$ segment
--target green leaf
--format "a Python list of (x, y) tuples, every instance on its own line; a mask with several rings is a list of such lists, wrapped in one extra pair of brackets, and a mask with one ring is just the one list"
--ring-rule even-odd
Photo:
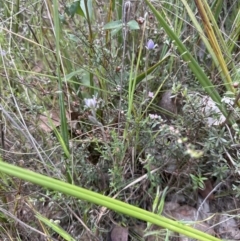
[(74, 71), (64, 76), (66, 77), (62, 78), (62, 81), (69, 81), (70, 80), (75, 76), (83, 73), (84, 70), (83, 69), (79, 69), (79, 70)]
[(62, 81), (71, 82), (73, 81), (70, 81), (73, 77), (77, 75), (81, 75), (81, 84), (86, 85), (84, 86), (89, 86), (90, 88), (90, 72), (84, 69), (81, 69), (74, 71), (64, 76), (66, 77), (62, 78)]
[(85, 2), (84, 0), (80, 0), (80, 6), (84, 14), (84, 17), (87, 18), (87, 10), (89, 15), (90, 20), (92, 19), (93, 15), (93, 11), (92, 0), (87, 0), (87, 6), (85, 6)]
[(132, 20), (127, 23), (128, 27), (132, 30), (136, 30), (140, 29), (138, 23), (134, 20)]
[(122, 28), (123, 27), (119, 27), (119, 28), (114, 29), (111, 31), (111, 35), (112, 37), (118, 33)]
[(41, 221), (51, 228), (58, 234), (67, 241), (77, 241), (72, 237), (71, 236), (71, 235), (61, 228), (57, 223), (52, 220), (50, 220), (41, 215), (40, 213), (36, 212), (36, 217)]
[(120, 20), (116, 20), (118, 21), (113, 21), (108, 23), (103, 27), (105, 30), (112, 29), (122, 28), (122, 21)]
[(79, 42), (79, 39), (76, 35), (72, 34), (68, 34), (66, 35), (69, 39), (70, 40), (77, 43)]
[[(103, 26), (105, 27), (102, 27), (106, 30), (111, 29), (116, 29), (118, 31), (122, 28), (123, 24), (121, 20), (118, 20), (110, 22)], [(128, 27), (132, 30), (135, 30), (140, 29), (138, 23), (134, 20), (132, 20), (127, 23)]]
[[(161, 65), (165, 59), (166, 61), (166, 59), (171, 56), (167, 54), (163, 59), (159, 60), (159, 62), (158, 62), (154, 65), (150, 67), (145, 71), (141, 73), (137, 76), (136, 77), (136, 86), (143, 80), (144, 80), (146, 76), (149, 76), (159, 65), (160, 67), (160, 63)], [(134, 79), (133, 79), (129, 82), (132, 83)]]
[(65, 13), (69, 16), (71, 16), (71, 18), (74, 17), (75, 14), (77, 14), (83, 17), (85, 17), (84, 13), (81, 8), (80, 6), (80, 2), (78, 1), (74, 1), (76, 2), (73, 2), (70, 6), (65, 8)]

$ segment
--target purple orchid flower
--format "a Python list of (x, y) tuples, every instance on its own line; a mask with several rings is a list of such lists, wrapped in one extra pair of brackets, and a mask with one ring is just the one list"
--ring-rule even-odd
[(0, 50), (0, 55), (2, 56), (6, 56), (6, 54), (7, 54), (5, 50)]
[(97, 101), (95, 96), (93, 96), (93, 98), (86, 99), (86, 97), (84, 100), (86, 107), (91, 109), (95, 109), (97, 106)]
[(150, 50), (154, 49), (157, 45), (156, 43), (155, 45), (152, 39), (149, 39), (146, 46), (145, 47), (149, 50)]

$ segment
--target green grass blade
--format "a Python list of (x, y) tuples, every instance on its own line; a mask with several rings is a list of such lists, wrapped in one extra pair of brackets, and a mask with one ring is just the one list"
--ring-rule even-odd
[(168, 229), (202, 241), (220, 241), (219, 239), (214, 237), (210, 235), (178, 222), (172, 220), (162, 216), (157, 215), (148, 211), (144, 210), (129, 204), (123, 202), (100, 194), (83, 188), (48, 177), (23, 168), (18, 167), (1, 161), (0, 158), (0, 171), (9, 175), (17, 177), (26, 181), (40, 185), (44, 187), (78, 198), (94, 203), (98, 205), (104, 206), (110, 209), (136, 218), (144, 221), (149, 222)]
[(67, 148), (69, 151), (69, 143), (68, 130), (66, 114), (64, 96), (63, 89), (62, 87), (61, 70), (62, 63), (60, 53), (61, 52), (60, 47), (60, 26), (58, 8), (58, 1), (56, 0), (54, 0), (53, 12), (54, 24), (55, 40), (56, 46), (57, 66), (58, 88), (59, 86), (59, 105), (60, 109), (61, 129), (61, 134)]
[(69, 234), (58, 225), (52, 221), (42, 216), (40, 213), (36, 212), (36, 217), (42, 222), (46, 225), (48, 226), (63, 238), (65, 239), (63, 240), (70, 241), (77, 241), (73, 238), (72, 238), (70, 234)]

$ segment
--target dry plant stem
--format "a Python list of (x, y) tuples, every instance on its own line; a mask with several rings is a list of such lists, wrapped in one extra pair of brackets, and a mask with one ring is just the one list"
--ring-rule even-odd
[(238, 169), (237, 166), (238, 164), (234, 162), (234, 161), (229, 153), (224, 146), (225, 153), (227, 154), (227, 155), (229, 159), (232, 166), (236, 168), (234, 169), (237, 169), (237, 174), (238, 172), (239, 178), (240, 176), (240, 172), (239, 167)]
[[(4, 130), (3, 119), (3, 115), (1, 107), (0, 109), (0, 129), (1, 135), (0, 133), (1, 137), (1, 142), (2, 156), (3, 156), (5, 148), (5, 141)], [(1, 96), (1, 92), (0, 94)]]
[[(149, 174), (144, 174), (144, 175), (138, 178), (130, 183), (125, 187), (122, 189), (116, 194), (112, 197), (112, 198), (116, 199), (121, 192), (132, 186), (145, 179), (147, 179), (148, 175)], [(101, 210), (100, 214), (97, 221), (96, 220), (97, 225), (100, 221), (103, 215), (105, 215), (107, 211), (107, 208), (106, 207), (102, 207)], [(152, 174), (158, 171), (161, 168), (157, 168), (151, 171), (149, 172)]]
[[(110, 0), (109, 7), (107, 15), (107, 22), (110, 22), (112, 17), (111, 18), (112, 14), (113, 4), (113, 1)], [(106, 32), (106, 35), (105, 40), (106, 44), (108, 44), (110, 32), (108, 29)], [(110, 43), (110, 49), (111, 47), (111, 41)]]
[(122, 68), (120, 82), (120, 100), (119, 104), (118, 121), (118, 134), (120, 134), (121, 112), (121, 103), (122, 97), (123, 81), (123, 77), (125, 61), (126, 45), (128, 29), (127, 28), (127, 21), (129, 17), (128, 17), (130, 13), (131, 7), (131, 3), (132, 2), (128, 1), (122, 5), (122, 17), (123, 25), (122, 30), (123, 42), (123, 46), (122, 63)]
[[(151, 52), (147, 49), (146, 59), (145, 64), (145, 73), (146, 77), (145, 75), (146, 81), (145, 80), (146, 84), (146, 91), (148, 95), (148, 83), (147, 79), (148, 75), (147, 73), (148, 65), (149, 53)], [(148, 18), (148, 14), (146, 11), (144, 18), (145, 19), (143, 29), (143, 36), (144, 36), (146, 28), (146, 23), (148, 19), (147, 16)], [(147, 40), (147, 35), (146, 38)]]
[[(34, 139), (30, 133), (22, 115), (21, 111), (20, 111), (18, 103), (16, 100), (15, 96), (11, 87), (10, 80), (8, 74), (8, 73), (6, 70), (5, 61), (2, 61), (6, 76), (13, 100), (18, 113), (21, 119), (21, 124), (23, 128), (26, 132), (22, 131), (24, 136), (28, 139), (33, 146), (42, 162), (43, 163), (45, 163), (43, 158), (41, 154), (40, 153), (38, 148), (40, 148), (41, 147), (37, 147), (35, 139)], [(19, 126), (3, 107), (0, 103), (0, 108), (3, 114), (10, 119), (13, 124), (19, 128), (19, 130), (23, 130)], [(15, 64), (14, 60), (12, 58), (12, 63)], [(15, 65), (13, 66), (17, 69)], [(43, 153), (46, 153), (43, 151), (42, 149)]]
[(198, 209), (197, 210), (197, 215), (195, 221), (199, 220), (198, 219), (199, 213), (201, 210), (205, 202), (207, 201), (208, 197), (210, 197), (213, 192), (217, 190), (217, 188), (223, 183), (221, 182), (217, 184), (211, 191), (210, 193), (209, 191), (209, 193), (202, 202)]
[[(224, 221), (218, 222), (215, 224), (210, 227), (213, 228), (223, 223), (225, 223), (229, 220), (233, 219), (235, 217), (233, 216), (232, 216), (228, 218), (223, 220)], [(229, 241), (236, 241), (236, 239), (232, 240)]]
[(47, 238), (47, 235), (40, 231), (30, 226), (19, 219), (14, 215), (6, 210), (0, 207), (0, 212), (4, 213), (5, 215), (10, 217), (11, 218), (17, 222), (15, 223), (17, 223), (33, 231), (42, 235), (42, 236)]
[(11, 31), (10, 30), (3, 27), (1, 27), (1, 30), (3, 30), (7, 33), (11, 35), (14, 35), (18, 37), (22, 40), (24, 40), (37, 46), (38, 46), (43, 49), (50, 53), (56, 54), (54, 53), (56, 52), (46, 47), (41, 45), (36, 42), (34, 42), (34, 41), (23, 36), (15, 33)]
[[(35, 209), (32, 203), (28, 200), (26, 200), (26, 203), (29, 208), (36, 214), (36, 218), (38, 218), (37, 214), (39, 213), (35, 210)], [(48, 231), (45, 227), (40, 219), (38, 219), (38, 222), (44, 232), (47, 237), (50, 236)], [(50, 241), (49, 238), (48, 240)]]
[[(86, 230), (88, 233), (96, 239), (96, 236), (94, 234), (87, 226), (79, 217), (70, 207), (66, 202), (66, 205), (71, 214), (75, 217)], [(99, 240), (98, 238), (97, 240)]]
[[(14, 30), (12, 30), (13, 28), (13, 17), (10, 17), (10, 22), (9, 26), (11, 33), (13, 31), (14, 33)], [(12, 41), (12, 36), (10, 33), (9, 40), (9, 50), (8, 51), (10, 52), (13, 40)], [(11, 1), (11, 11), (10, 9), (11, 15), (13, 15), (13, 11), (14, 7), (13, 8), (14, 4), (14, 1)]]
[(209, 39), (210, 44), (218, 60), (219, 64), (220, 65), (225, 78), (224, 79), (226, 87), (226, 89), (232, 91), (234, 94), (236, 91), (232, 85), (232, 81), (226, 64), (220, 47), (214, 31), (212, 27), (212, 23), (211, 23), (206, 11), (205, 8), (207, 8), (207, 2), (202, 0), (195, 0), (196, 5), (198, 9), (198, 11), (201, 16), (205, 30), (206, 33)]
[[(92, 57), (94, 52), (93, 45), (93, 35), (91, 25), (91, 21), (89, 13), (88, 4), (88, 0), (84, 0), (85, 7), (86, 11), (86, 15), (88, 15), (86, 17), (88, 25), (89, 31), (89, 40), (90, 48), (89, 52), (90, 50), (89, 62), (89, 66), (92, 66)], [(93, 87), (94, 85), (93, 77), (93, 73), (91, 71), (90, 74), (90, 86)], [(94, 95), (94, 88), (91, 88), (90, 91), (91, 95)]]
[[(32, 34), (34, 39), (37, 43), (39, 48), (42, 50), (42, 49), (41, 45), (40, 45), (37, 37), (35, 33), (31, 27), (28, 23), (26, 23), (29, 29)], [(48, 41), (50, 47), (53, 53), (55, 53), (54, 49), (51, 44), (46, 34), (44, 33), (45, 36), (47, 41)], [(44, 56), (44, 61), (45, 59), (47, 63), (51, 70), (51, 65), (48, 59)], [(53, 55), (56, 60), (56, 54)], [(52, 72), (53, 75), (56, 76), (55, 73)]]
[[(5, 141), (4, 132), (3, 117), (2, 107), (1, 109), (0, 107), (0, 126), (1, 144), (0, 142), (2, 150), (2, 156), (4, 153), (5, 148), (4, 139)], [(3, 91), (2, 86), (3, 88), (3, 82), (1, 78), (0, 80), (0, 104), (1, 106), (2, 99), (2, 95)], [(4, 52), (3, 51), (1, 47), (1, 44), (0, 46), (0, 53)], [(1, 61), (3, 62), (4, 60), (2, 54), (1, 57), (2, 58)]]
[[(41, 148), (40, 146), (37, 146), (37, 142), (36, 141), (32, 136), (29, 131), (24, 121), (23, 121), (23, 125), (21, 122), (21, 126), (15, 121), (3, 107), (0, 103), (0, 109), (4, 115), (5, 116), (11, 121), (11, 122), (26, 138), (32, 144), (43, 164), (45, 164), (45, 162), (42, 156), (39, 151), (39, 149), (42, 153), (46, 154), (45, 153)], [(55, 166), (49, 158), (48, 159), (51, 163), (51, 165)], [(46, 166), (46, 170), (48, 171), (48, 169)], [(21, 119), (23, 120), (23, 118)], [(47, 158), (47, 155), (46, 156)]]

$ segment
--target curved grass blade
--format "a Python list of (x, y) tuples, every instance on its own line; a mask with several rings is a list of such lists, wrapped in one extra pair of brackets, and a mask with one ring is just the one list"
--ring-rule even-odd
[(221, 240), (210, 235), (178, 222), (142, 209), (137, 207), (118, 200), (112, 198), (77, 186), (57, 180), (53, 178), (28, 170), (3, 162), (0, 157), (0, 171), (9, 175), (17, 177), (24, 180), (62, 193), (97, 204), (98, 205), (104, 206), (110, 209), (138, 219), (146, 221), (168, 229), (202, 241), (219, 241)]

